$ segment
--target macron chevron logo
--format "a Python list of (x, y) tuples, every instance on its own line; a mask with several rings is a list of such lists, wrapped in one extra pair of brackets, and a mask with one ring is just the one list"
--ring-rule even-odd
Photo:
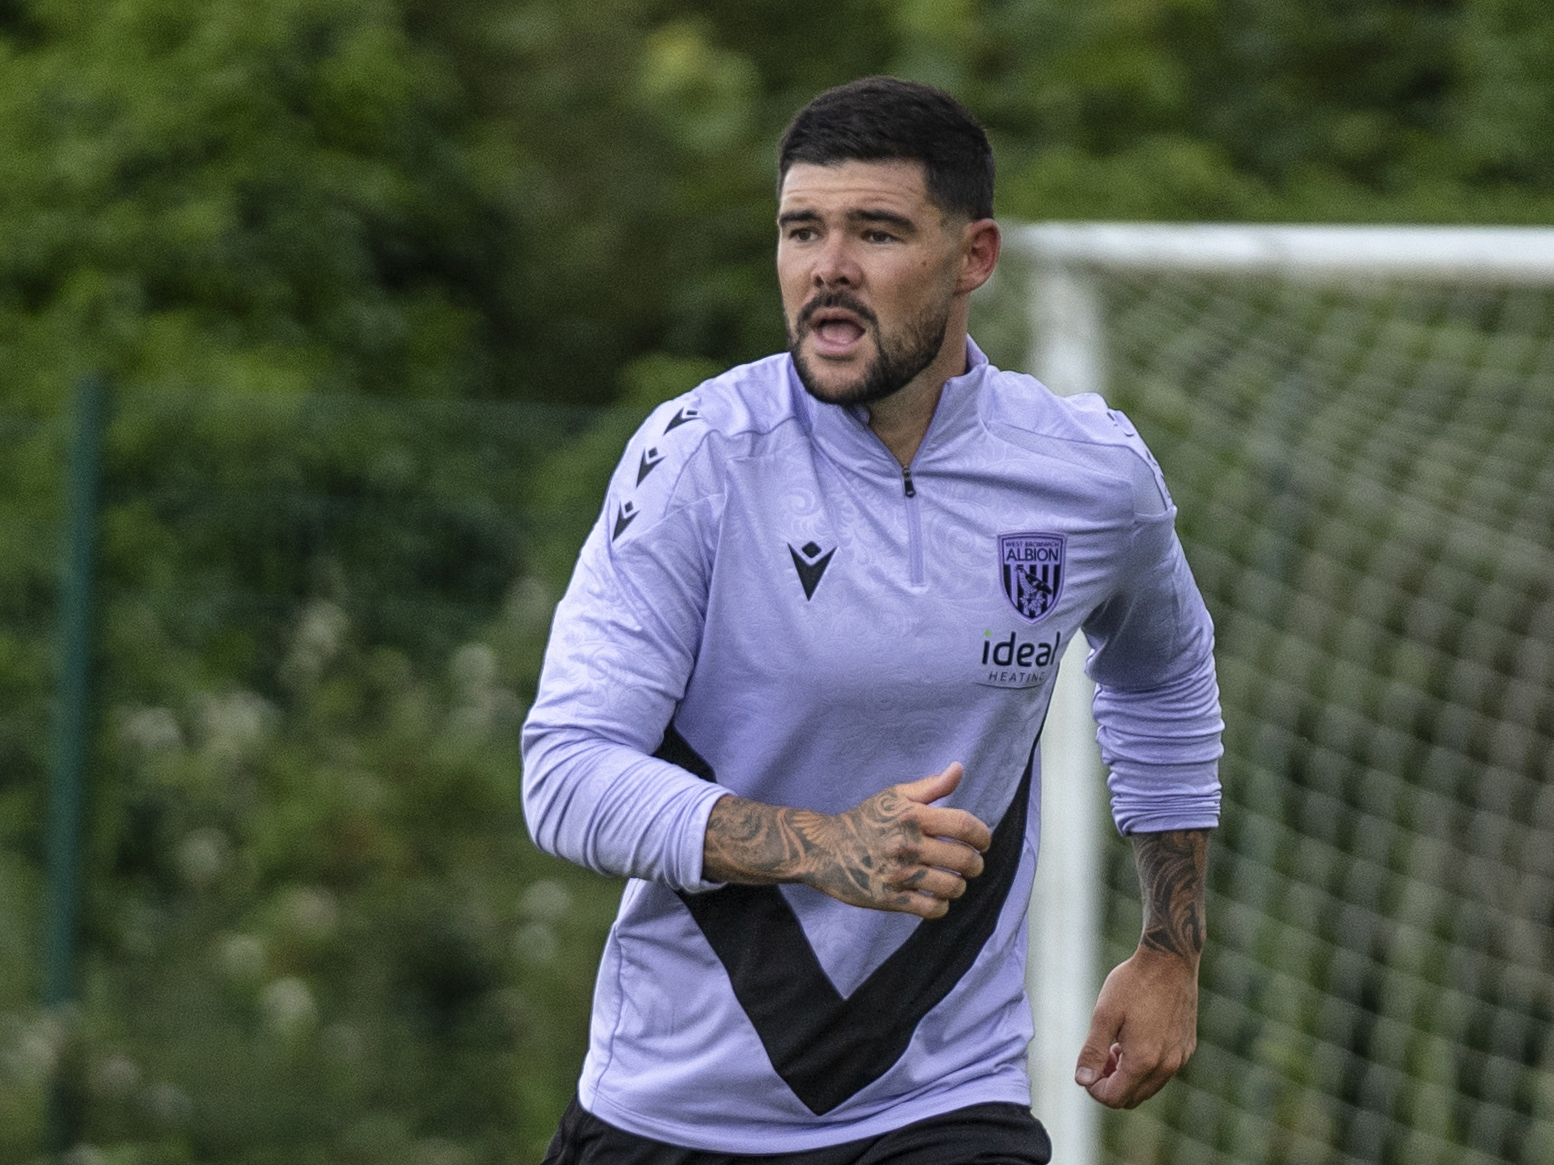
[(614, 526), (611, 541), (616, 541), (637, 516), (639, 512), (632, 501), (626, 501), (620, 508)]
[(638, 486), (654, 468), (664, 460), (664, 456), (656, 447), (647, 449), (642, 455), (637, 476)]
[(699, 412), (695, 407), (684, 406), (679, 409), (666, 426), (664, 432), (666, 434), (682, 425), (699, 418)]
[(790, 553), (806, 596), (806, 602), (811, 599), (836, 549), (825, 550), (813, 541), (809, 541), (802, 548), (796, 549), (789, 545)]

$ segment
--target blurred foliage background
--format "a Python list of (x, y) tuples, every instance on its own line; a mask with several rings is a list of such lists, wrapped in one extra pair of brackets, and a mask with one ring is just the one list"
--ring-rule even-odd
[[(984, 119), (995, 141), (1001, 217), (1542, 223), (1554, 214), (1554, 13), (1543, 0), (529, 0), (0, 0), (0, 1163), (39, 1160), (62, 1127), (77, 1162), (519, 1162), (535, 1160), (574, 1084), (594, 963), (618, 888), (533, 853), (518, 815), (515, 729), (530, 698), (549, 615), (621, 443), (648, 406), (782, 342), (771, 264), (774, 142), (792, 112), (822, 87), (887, 71), (948, 86)], [(73, 385), (94, 372), (114, 385), (103, 451), (89, 823), (75, 1007), (52, 1013), (38, 1007), (44, 819)], [(1019, 330), (990, 319), (995, 359), (1020, 363)]]
[(281, 392), (321, 390), (400, 398), (514, 399), (599, 404), (619, 398), (633, 363), (653, 355), (729, 363), (772, 351), (781, 338), (770, 267), (774, 140), (793, 111), (822, 86), (885, 70), (949, 86), (987, 122), (1000, 160), (999, 212), (1007, 217), (1539, 222), (1554, 209), (1554, 15), (1537, 0), (1000, 0), (700, 0), (279, 0), (259, 6), (232, 0), (6, 0), (0, 7), (0, 327), (8, 399), (47, 412), (63, 381), (84, 368), (111, 373), (121, 383)]

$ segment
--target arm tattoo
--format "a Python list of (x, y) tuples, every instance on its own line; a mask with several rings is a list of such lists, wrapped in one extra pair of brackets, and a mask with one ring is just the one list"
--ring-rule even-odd
[(1205, 942), (1206, 932), (1205, 905), (1205, 876), (1207, 860), (1207, 833), (1203, 829), (1134, 834), (1133, 841), (1144, 906), (1142, 946), (1196, 962)]
[(716, 801), (708, 821), (704, 853), (704, 875), (708, 880), (752, 884), (805, 882), (841, 900), (863, 905), (902, 895), (916, 889), (927, 872), (902, 870), (892, 862), (877, 860), (871, 841), (894, 831), (900, 857), (913, 857), (922, 833), (916, 822), (899, 818), (912, 805), (893, 790), (887, 790), (843, 814), (833, 816), (813, 811), (774, 806), (731, 796)]
[(809, 811), (786, 809), (730, 796), (716, 801), (707, 825), (704, 856), (704, 876), (712, 880), (750, 884), (768, 884), (793, 880), (807, 869), (813, 861), (822, 815)]

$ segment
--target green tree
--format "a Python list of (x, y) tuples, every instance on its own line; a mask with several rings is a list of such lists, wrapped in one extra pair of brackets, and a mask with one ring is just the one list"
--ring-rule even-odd
[(24, 8), (26, 32), (0, 41), (0, 288), (0, 342), (7, 395), (44, 405), (73, 373), (93, 367), (130, 382), (290, 391), (316, 386), (393, 395), (440, 396), (481, 392), (491, 376), (491, 338), (500, 324), (486, 290), (504, 266), (505, 231), (488, 229), (498, 211), (480, 193), (471, 150), (462, 142), (458, 86), (444, 60), (413, 41), (395, 7), (370, 0), (290, 0), (258, 6), (220, 0), (132, 0), (116, 4), (38, 3)]

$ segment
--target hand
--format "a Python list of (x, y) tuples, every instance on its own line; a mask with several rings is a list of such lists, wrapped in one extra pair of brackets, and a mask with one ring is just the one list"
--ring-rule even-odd
[(1196, 1046), (1197, 996), (1197, 961), (1141, 946), (1134, 955), (1107, 976), (1094, 1011), (1089, 1035), (1079, 1056), (1074, 1079), (1095, 1099), (1112, 1108), (1132, 1108), (1156, 1093), (1188, 1061)]
[(949, 902), (965, 893), (967, 879), (982, 873), (982, 854), (992, 841), (988, 827), (966, 811), (933, 807), (932, 803), (952, 793), (962, 778), (965, 769), (957, 761), (936, 775), (886, 789), (843, 814), (829, 819), (823, 831), (824, 851), (830, 860), (819, 864), (803, 881), (839, 900), (858, 906), (914, 913), (926, 918), (939, 918), (947, 912)]
[(728, 796), (715, 803), (708, 823), (704, 854), (704, 876), (711, 880), (756, 884), (799, 881), (851, 905), (936, 918), (946, 914), (949, 902), (965, 893), (966, 879), (982, 873), (982, 853), (992, 841), (988, 827), (968, 812), (932, 805), (955, 790), (964, 774), (958, 761), (934, 776), (888, 788), (838, 816), (774, 806)]

